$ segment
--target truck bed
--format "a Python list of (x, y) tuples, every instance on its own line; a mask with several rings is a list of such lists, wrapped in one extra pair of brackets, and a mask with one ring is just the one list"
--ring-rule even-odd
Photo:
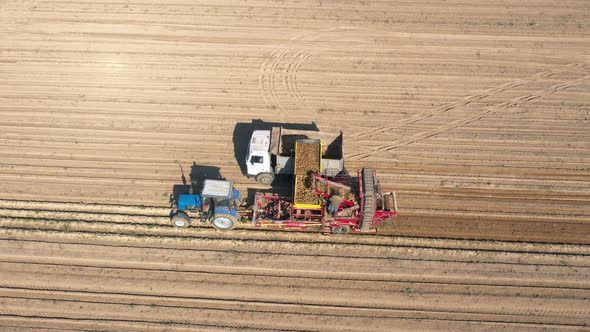
[(341, 131), (334, 139), (333, 134), (329, 134), (297, 130), (288, 130), (273, 126), (270, 152), (276, 156), (275, 174), (294, 174), (294, 162), (293, 157), (295, 149), (295, 141), (303, 139), (309, 139), (311, 135), (314, 139), (318, 139), (322, 142), (321, 149), (321, 172), (319, 171), (323, 176), (334, 176), (344, 169), (343, 152), (343, 135)]

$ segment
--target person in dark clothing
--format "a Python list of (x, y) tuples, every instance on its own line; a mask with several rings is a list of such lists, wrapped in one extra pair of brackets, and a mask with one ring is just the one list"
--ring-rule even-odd
[(342, 196), (338, 195), (333, 195), (328, 199), (329, 203), (328, 210), (329, 214), (333, 217), (336, 213), (343, 202), (343, 200)]

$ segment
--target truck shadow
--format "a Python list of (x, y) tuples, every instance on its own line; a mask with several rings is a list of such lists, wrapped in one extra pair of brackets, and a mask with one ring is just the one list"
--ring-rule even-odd
[(277, 177), (270, 187), (271, 188), (266, 189), (256, 188), (247, 188), (246, 197), (243, 198), (244, 206), (250, 207), (254, 202), (254, 197), (257, 192), (262, 193), (269, 195), (277, 195), (288, 198), (292, 199), (293, 191), (293, 176), (283, 176), (281, 177)]
[(234, 156), (237, 163), (238, 164), (243, 175), (247, 175), (245, 156), (246, 158), (250, 138), (254, 130), (270, 130), (274, 127), (282, 127), (286, 129), (299, 130), (314, 132), (320, 131), (315, 122), (311, 122), (310, 124), (300, 123), (267, 122), (259, 119), (253, 119), (251, 122), (237, 123), (233, 132)]

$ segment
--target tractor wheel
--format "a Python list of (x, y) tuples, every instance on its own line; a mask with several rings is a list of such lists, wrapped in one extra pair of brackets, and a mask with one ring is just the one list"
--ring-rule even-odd
[(181, 211), (179, 211), (171, 217), (171, 221), (174, 226), (177, 227), (187, 227), (191, 224), (191, 220), (189, 216), (185, 213)]
[(255, 178), (258, 183), (265, 185), (271, 185), (274, 180), (274, 175), (271, 173), (260, 173)]
[(225, 230), (232, 229), (237, 222), (237, 218), (230, 214), (219, 214), (214, 216), (213, 222), (213, 226), (218, 229), (223, 230)]
[(339, 225), (341, 226), (336, 226), (332, 227), (332, 232), (336, 234), (346, 234), (350, 232), (350, 226), (346, 225)]

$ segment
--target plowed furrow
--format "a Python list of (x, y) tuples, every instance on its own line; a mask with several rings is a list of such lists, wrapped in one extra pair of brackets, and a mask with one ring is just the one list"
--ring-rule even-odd
[[(286, 1), (242, 0), (238, 1), (0, 0), (0, 331), (401, 331), (590, 331), (590, 119), (590, 82), (588, 4), (585, 0), (486, 1), (461, 0), (445, 1)], [(200, 173), (198, 166), (218, 167), (220, 176), (232, 181), (243, 194), (266, 188), (243, 175), (244, 154), (251, 130), (280, 125), (314, 127), (328, 138), (342, 129), (346, 167), (352, 173), (361, 168), (375, 169), (383, 189), (396, 191), (400, 217), (381, 226), (377, 234), (322, 235), (316, 232), (282, 231), (241, 227), (225, 233), (199, 223), (185, 229), (172, 227), (168, 218), (171, 194)], [(272, 190), (291, 194), (289, 180)]]
[[(348, 329), (359, 330), (366, 328), (381, 329), (394, 326), (399, 320), (410, 319), (470, 322), (483, 322), (516, 325), (528, 324), (558, 327), (584, 327), (584, 320), (577, 321), (553, 323), (546, 317), (540, 322), (534, 317), (527, 317), (516, 314), (504, 315), (490, 315), (486, 316), (475, 313), (460, 313), (419, 310), (378, 310), (370, 309), (322, 308), (322, 312), (318, 313), (317, 308), (307, 308), (303, 304), (289, 310), (282, 307), (288, 305), (268, 303), (267, 306), (273, 305), (273, 311), (258, 309), (265, 304), (242, 303), (238, 306), (224, 303), (215, 305), (217, 301), (213, 300), (213, 305), (199, 306), (172, 304), (162, 304), (163, 301), (148, 301), (149, 304), (143, 304), (141, 297), (133, 302), (109, 302), (81, 299), (57, 299), (15, 298), (0, 296), (6, 305), (5, 315), (51, 318), (66, 318), (58, 312), (46, 309), (27, 310), (24, 308), (54, 307), (64, 310), (76, 308), (76, 312), (67, 318), (77, 320), (96, 320), (100, 321), (181, 324), (193, 326), (238, 328), (248, 326), (249, 329), (264, 330), (275, 329), (301, 331), (321, 329), (336, 330), (334, 324), (346, 324)], [(289, 324), (288, 321), (300, 321), (305, 320), (304, 326)], [(158, 312), (159, 318), (150, 318), (151, 312)], [(236, 313), (228, 317), (228, 312)], [(181, 313), (186, 314), (181, 318)]]
[[(308, 316), (315, 327), (333, 324), (335, 319), (350, 320), (351, 327), (367, 326), (365, 320), (371, 318), (374, 328), (384, 328), (400, 319), (415, 319), (513, 324), (531, 324), (563, 326), (582, 326), (588, 313), (571, 305), (576, 301), (587, 302), (590, 289), (586, 277), (590, 272), (578, 267), (537, 267), (535, 275), (541, 284), (524, 286), (523, 281), (509, 275), (526, 273), (516, 266), (485, 271), (480, 264), (473, 264), (474, 270), (466, 269), (465, 262), (446, 262), (438, 267), (432, 262), (407, 267), (387, 265), (365, 258), (347, 258), (349, 268), (354, 266), (364, 269), (369, 277), (359, 275), (363, 280), (347, 278), (342, 264), (332, 258), (325, 262), (303, 256), (299, 263), (295, 256), (273, 255), (257, 260), (258, 253), (235, 252), (228, 246), (228, 252), (204, 252), (195, 248), (197, 256), (183, 254), (184, 251), (158, 252), (153, 249), (136, 249), (125, 247), (103, 247), (101, 259), (92, 258), (92, 245), (57, 243), (54, 251), (60, 250), (64, 258), (54, 259), (50, 250), (45, 258), (34, 249), (38, 244), (24, 242), (17, 246), (11, 245), (16, 256), (4, 256), (0, 280), (13, 280), (0, 290), (0, 297), (5, 305), (5, 314), (54, 318), (65, 318), (58, 313), (78, 307), (74, 319), (102, 319), (116, 321), (139, 321), (154, 310), (164, 314), (158, 318), (176, 324), (208, 324), (204, 317), (215, 318), (233, 311), (244, 311), (249, 318), (244, 322), (244, 315), (226, 322), (232, 327), (259, 322), (258, 328), (288, 328), (287, 326), (267, 325), (273, 315), (286, 315), (295, 320), (303, 315)], [(576, 269), (581, 279), (574, 288), (568, 288), (566, 279), (572, 277), (570, 269)], [(475, 281), (473, 273), (480, 273), (480, 280), (493, 280), (487, 284), (455, 283), (461, 279)], [(180, 315), (191, 310), (197, 310), (208, 315)], [(451, 310), (440, 305), (450, 301), (458, 304)], [(168, 261), (173, 256), (181, 262)], [(402, 275), (390, 271), (405, 271)], [(449, 273), (458, 277), (453, 281)], [(108, 284), (104, 280), (117, 281)], [(561, 269), (565, 274), (556, 274)], [(408, 273), (415, 278), (407, 278)]]
[[(483, 241), (436, 238), (397, 237), (373, 235), (347, 236), (323, 236), (317, 233), (271, 231), (255, 229), (233, 230), (229, 232), (220, 232), (210, 227), (192, 227), (184, 230), (178, 229), (179, 233), (172, 235), (159, 234), (150, 227), (142, 232), (140, 227), (130, 227), (128, 233), (121, 232), (121, 228), (114, 228), (95, 231), (94, 229), (76, 230), (64, 223), (42, 222), (31, 220), (20, 220), (21, 224), (9, 226), (11, 222), (8, 218), (4, 227), (0, 228), (4, 240), (10, 240), (16, 238), (31, 242), (48, 243), (69, 243), (71, 237), (82, 239), (94, 239), (83, 243), (91, 246), (95, 244), (100, 246), (110, 239), (122, 238), (151, 248), (160, 246), (138, 241), (143, 237), (165, 243), (170, 242), (174, 244), (171, 248), (178, 248), (179, 242), (174, 240), (181, 239), (188, 246), (194, 241), (206, 241), (223, 245), (227, 242), (236, 241), (261, 245), (271, 243), (293, 246), (303, 246), (310, 244), (333, 253), (335, 243), (341, 246), (351, 246), (351, 253), (361, 252), (367, 248), (373, 248), (383, 253), (393, 249), (448, 250), (466, 253), (471, 255), (492, 254), (542, 254), (571, 257), (585, 257), (590, 255), (590, 249), (583, 245), (553, 244), (513, 242)], [(350, 256), (337, 252), (333, 254), (343, 257)]]

